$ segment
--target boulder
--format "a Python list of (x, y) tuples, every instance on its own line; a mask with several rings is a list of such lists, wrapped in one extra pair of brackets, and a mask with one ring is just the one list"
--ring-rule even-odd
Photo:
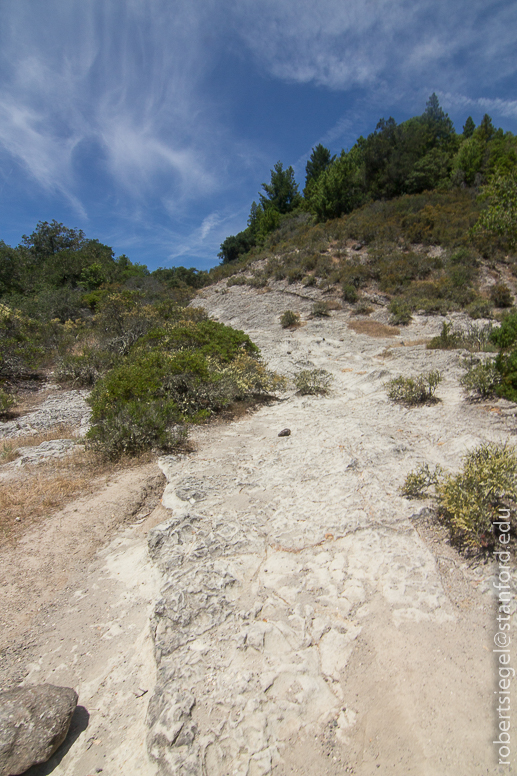
[(77, 694), (73, 689), (46, 684), (32, 686), (18, 687), (0, 693), (0, 776), (16, 776), (23, 773), (33, 765), (45, 762), (50, 758), (63, 742), (66, 737), (78, 698)]

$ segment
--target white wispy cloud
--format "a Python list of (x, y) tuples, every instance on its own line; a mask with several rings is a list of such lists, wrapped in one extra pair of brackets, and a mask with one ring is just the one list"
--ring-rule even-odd
[[(182, 198), (213, 190), (215, 183), (213, 159), (209, 158), (216, 132), (208, 101), (198, 88), (209, 63), (203, 53), (203, 15), (186, 0), (169, 3), (164, 0), (137, 0), (107, 3), (97, 0), (56, 0), (40, 5), (19, 0), (9, 0), (0, 8), (2, 84), (0, 88), (0, 145), (45, 189), (63, 192), (77, 202), (76, 151), (86, 144), (97, 147), (97, 154), (114, 183), (138, 197), (159, 179), (168, 179), (169, 194)], [(204, 4), (210, 16), (211, 2)]]
[(483, 111), (492, 115), (517, 118), (517, 100), (483, 97), (472, 98), (463, 94), (444, 92), (439, 93), (441, 101), (445, 107), (453, 106), (457, 107), (461, 107), (467, 110)]
[(454, 3), (438, 3), (434, 0), (333, 0), (320, 0), (317, 4), (309, 0), (236, 0), (235, 12), (240, 22), (239, 32), (261, 67), (276, 77), (295, 82), (308, 83), (335, 89), (371, 86), (382, 80), (405, 81), (410, 83), (429, 74), (430, 68), (436, 81), (446, 76), (449, 82), (465, 83), (470, 80), (485, 83), (515, 71), (515, 31), (517, 24), (517, 5), (491, 0), (458, 0)]

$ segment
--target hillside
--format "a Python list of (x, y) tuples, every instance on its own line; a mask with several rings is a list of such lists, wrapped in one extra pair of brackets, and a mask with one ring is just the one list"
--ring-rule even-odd
[[(303, 370), (326, 369), (333, 377), (328, 395), (301, 395), (292, 388), (229, 424), (196, 425), (191, 432), (192, 451), (152, 458), (146, 475), (134, 475), (134, 487), (162, 471), (168, 480), (160, 506), (118, 507), (122, 493), (103, 498), (116, 521), (126, 521), (90, 566), (90, 549), (71, 556), (62, 572), (64, 586), (24, 623), (4, 660), (3, 680), (47, 681), (75, 686), (89, 715), (88, 727), (78, 721), (71, 746), (35, 773), (86, 776), (100, 769), (112, 773), (209, 774), (365, 774), (452, 775), (463, 771), (473, 776), (498, 772), (492, 743), (495, 718), (492, 640), (495, 629), (493, 579), (498, 567), (482, 555), (460, 555), (433, 517), (432, 502), (407, 500), (399, 493), (407, 474), (422, 462), (458, 472), (463, 454), (483, 442), (511, 442), (515, 428), (515, 404), (499, 398), (470, 402), (459, 383), (463, 371), (458, 350), (427, 350), (425, 344), (442, 330), (443, 316), (415, 313), (407, 327), (392, 327), (385, 301), (369, 289), (370, 314), (361, 315), (335, 291), (271, 278), (266, 289), (220, 282), (201, 291), (191, 305), (204, 307), (211, 317), (245, 332), (258, 345), (269, 368), (291, 377)], [(388, 401), (385, 382), (398, 375), (410, 376), (433, 369), (442, 373), (437, 402), (410, 407)], [(65, 518), (60, 514), (37, 521), (33, 532), (20, 535), (45, 547)], [(9, 565), (4, 559), (15, 549), (3, 546), (2, 574), (38, 574), (38, 567), (21, 551)], [(66, 509), (85, 530), (98, 508), (84, 498)], [(282, 328), (279, 318), (288, 309), (300, 314), (300, 327)], [(472, 324), (464, 313), (452, 313), (447, 319), (463, 330)], [(313, 315), (314, 304), (326, 301), (326, 316)], [(504, 267), (486, 270), (487, 286)], [(150, 613), (154, 659), (145, 622)], [(15, 579), (6, 577), (8, 597)], [(150, 760), (142, 753), (146, 737)]]

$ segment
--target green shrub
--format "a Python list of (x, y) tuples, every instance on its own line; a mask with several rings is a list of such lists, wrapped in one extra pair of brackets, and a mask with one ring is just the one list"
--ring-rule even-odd
[(453, 329), (453, 324), (447, 321), (443, 321), (440, 335), (433, 337), (427, 345), (427, 349), (442, 349), (446, 350), (459, 348), (463, 346), (463, 341), (461, 333)]
[(349, 302), (347, 303), (354, 304), (358, 299), (358, 293), (356, 288), (351, 282), (345, 282), (342, 287), (342, 294), (344, 301)]
[(423, 498), (427, 496), (425, 491), (434, 484), (436, 486), (443, 471), (438, 465), (432, 472), (427, 462), (415, 470), (409, 473), (401, 489), (401, 493), (408, 498)]
[(512, 311), (506, 315), (503, 319), (500, 327), (493, 330), (490, 338), (492, 343), (500, 349), (495, 362), (496, 367), (501, 377), (501, 381), (497, 388), (497, 394), (506, 398), (512, 401), (517, 401), (517, 311)]
[(281, 316), (280, 321), (282, 328), (288, 328), (295, 327), (300, 325), (300, 314), (291, 310), (286, 310)]
[(314, 317), (328, 317), (330, 314), (329, 306), (327, 302), (323, 301), (317, 301), (312, 305), (311, 314)]
[(411, 309), (408, 303), (399, 299), (392, 299), (389, 306), (389, 310), (391, 314), (390, 323), (393, 325), (408, 325), (412, 319)]
[(145, 450), (154, 448), (164, 451), (170, 451), (186, 439), (187, 427), (180, 419), (180, 413), (175, 402), (159, 399), (145, 402), (134, 400), (125, 402), (113, 407), (107, 414), (97, 418), (87, 435), (88, 446), (110, 460), (114, 460), (124, 455), (135, 455)]
[(0, 415), (7, 413), (16, 403), (16, 401), (14, 397), (0, 388)]
[(228, 363), (240, 353), (245, 352), (251, 355), (259, 355), (259, 349), (244, 332), (235, 329), (213, 320), (202, 320), (198, 321), (185, 321), (151, 329), (141, 338), (137, 349), (148, 350), (158, 347), (162, 350), (169, 352), (184, 350), (193, 350), (204, 356), (212, 356)]
[(482, 298), (478, 298), (466, 307), (467, 312), (472, 319), (487, 318), (492, 318), (492, 304), (487, 300)]
[(247, 279), (247, 285), (253, 288), (265, 288), (268, 284), (268, 277), (262, 273), (258, 273), (252, 277)]
[(79, 387), (90, 387), (94, 385), (96, 381), (121, 362), (121, 356), (113, 352), (90, 349), (85, 349), (81, 355), (66, 355), (58, 359), (54, 373), (54, 377), (58, 383), (70, 384)]
[(242, 275), (236, 275), (227, 279), (227, 287), (246, 285), (248, 280), (248, 278)]
[(43, 363), (46, 353), (41, 344), (41, 338), (43, 326), (0, 303), (0, 377), (15, 377), (20, 376), (39, 367)]
[(365, 316), (369, 315), (373, 312), (374, 308), (365, 301), (359, 301), (355, 306), (353, 310), (353, 315), (365, 315)]
[(387, 390), (389, 399), (398, 402), (412, 405), (424, 403), (434, 399), (434, 395), (437, 387), (441, 381), (442, 377), (439, 371), (435, 370), (425, 374), (420, 375), (415, 378), (407, 378), (400, 376), (387, 382), (385, 386)]
[(493, 360), (486, 361), (470, 366), (465, 374), (460, 380), (460, 384), (469, 392), (481, 398), (488, 398), (494, 395), (497, 387), (501, 381), (501, 377)]
[(294, 382), (297, 389), (302, 395), (310, 395), (327, 394), (333, 377), (326, 369), (314, 369), (312, 370), (301, 370), (294, 378)]
[(92, 408), (92, 426), (87, 436), (90, 446), (112, 459), (124, 454), (132, 454), (151, 447), (163, 450), (169, 450), (186, 437), (187, 424), (200, 422), (235, 400), (279, 390), (285, 387), (285, 380), (267, 369), (257, 357), (239, 349), (231, 359), (225, 358), (228, 350), (214, 348), (220, 355), (202, 353), (200, 348), (171, 351), (155, 347), (149, 350), (139, 349), (96, 382), (88, 400)]
[(296, 282), (302, 281), (305, 275), (305, 270), (301, 267), (293, 267), (288, 270), (287, 274), (288, 284), (292, 284)]
[(459, 474), (446, 476), (437, 486), (438, 506), (442, 519), (448, 526), (452, 539), (459, 544), (476, 548), (491, 548), (495, 545), (494, 524), (500, 517), (498, 510), (502, 508), (511, 508), (513, 514), (517, 494), (517, 458), (514, 450), (506, 445), (483, 444), (473, 450), (465, 456), (462, 470)]
[(503, 283), (497, 283), (490, 289), (490, 297), (495, 307), (502, 308), (507, 308), (513, 306), (513, 297), (509, 288)]
[[(447, 474), (438, 466), (432, 472), (426, 464), (408, 475), (401, 491), (409, 498), (418, 498), (430, 495), (435, 499), (441, 520), (447, 525), (452, 541), (463, 547), (480, 550), (493, 549), (496, 542), (495, 523), (501, 519), (499, 509), (510, 510), (513, 533), (515, 527), (514, 520), (517, 495), (517, 457), (514, 449), (506, 445), (490, 443), (480, 445), (464, 456), (462, 469), (457, 475)], [(434, 494), (424, 492), (434, 485)]]

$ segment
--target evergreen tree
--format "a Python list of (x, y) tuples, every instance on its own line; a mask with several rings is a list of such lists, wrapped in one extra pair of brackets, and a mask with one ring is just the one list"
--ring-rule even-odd
[(463, 135), (465, 139), (469, 138), (473, 135), (475, 128), (475, 123), (470, 115), (466, 121), (463, 127)]
[(317, 181), (319, 177), (330, 165), (334, 161), (336, 157), (331, 155), (330, 151), (321, 144), (318, 144), (312, 151), (311, 155), (306, 165), (306, 179), (305, 183), (306, 187), (312, 181)]
[(294, 171), (291, 166), (284, 170), (282, 162), (278, 161), (271, 172), (271, 180), (269, 184), (265, 183), (262, 184), (265, 194), (260, 193), (261, 204), (264, 210), (271, 206), (280, 213), (283, 214), (290, 212), (302, 201), (299, 193), (297, 184), (294, 177)]

